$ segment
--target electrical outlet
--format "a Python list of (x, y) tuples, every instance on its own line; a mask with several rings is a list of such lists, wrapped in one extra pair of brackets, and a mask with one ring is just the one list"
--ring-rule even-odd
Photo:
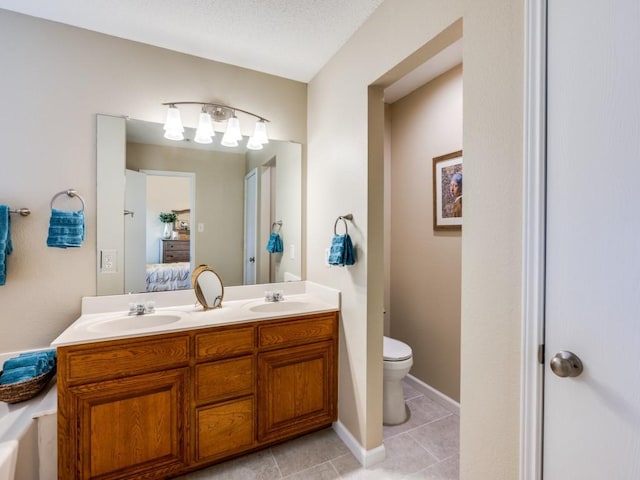
[(108, 249), (110, 250), (101, 250), (101, 273), (117, 273), (117, 250)]
[(197, 231), (200, 233), (204, 232), (204, 223), (198, 223), (197, 226)]
[(289, 250), (290, 255), (290, 259), (295, 259), (295, 245), (293, 244), (291, 244)]

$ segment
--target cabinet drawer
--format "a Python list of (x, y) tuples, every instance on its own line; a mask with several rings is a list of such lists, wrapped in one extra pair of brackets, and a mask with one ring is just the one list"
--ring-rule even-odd
[(259, 347), (289, 346), (308, 343), (316, 341), (331, 339), (335, 335), (336, 325), (336, 316), (333, 312), (332, 314), (312, 317), (301, 320), (297, 320), (269, 325), (259, 326)]
[(233, 329), (200, 334), (196, 334), (196, 360), (223, 358), (248, 353), (252, 353), (254, 348), (254, 327), (242, 327)]
[(255, 437), (254, 426), (255, 409), (253, 397), (241, 399), (198, 409), (196, 413), (196, 451), (195, 455), (196, 461), (209, 460), (245, 450), (253, 446)]
[(213, 362), (196, 365), (196, 383), (195, 387), (196, 403), (204, 403), (247, 394), (253, 393), (254, 377), (254, 360), (252, 355), (240, 358)]
[(164, 251), (189, 251), (190, 247), (190, 242), (187, 240), (170, 240), (166, 241), (163, 241)]
[(186, 262), (190, 260), (190, 254), (188, 250), (183, 252), (177, 251), (179, 252), (164, 252), (163, 259), (163, 263), (167, 263)]
[(63, 371), (58, 373), (64, 375), (68, 384), (76, 384), (80, 383), (134, 375), (187, 365), (189, 361), (189, 338), (187, 334), (182, 336), (146, 341), (138, 339), (132, 342), (120, 343), (111, 346), (107, 343), (98, 343), (76, 347), (64, 347), (59, 350), (59, 361), (62, 365)]

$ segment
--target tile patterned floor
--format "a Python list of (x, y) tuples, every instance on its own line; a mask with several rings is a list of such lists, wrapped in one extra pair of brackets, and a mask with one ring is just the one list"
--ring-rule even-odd
[(409, 420), (400, 426), (384, 427), (383, 432), (386, 455), (385, 461), (366, 469), (361, 466), (331, 428), (325, 429), (276, 446), (198, 471), (178, 478), (184, 480), (330, 480), (338, 479), (359, 480), (459, 480), (459, 418), (404, 382), (405, 397), (411, 414)]

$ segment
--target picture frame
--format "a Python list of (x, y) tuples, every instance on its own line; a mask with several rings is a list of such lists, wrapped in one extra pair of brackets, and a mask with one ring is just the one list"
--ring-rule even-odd
[(450, 153), (433, 158), (433, 227), (435, 231), (460, 231), (462, 228), (462, 222), (463, 160), (463, 150)]
[(173, 210), (171, 211), (177, 215), (177, 217), (173, 225), (173, 230), (177, 232), (182, 235), (190, 235), (190, 227), (189, 223), (190, 217), (190, 209), (185, 209), (183, 210)]

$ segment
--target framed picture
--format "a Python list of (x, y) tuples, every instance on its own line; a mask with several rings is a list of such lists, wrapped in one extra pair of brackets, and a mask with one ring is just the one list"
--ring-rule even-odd
[(190, 228), (189, 224), (190, 216), (190, 209), (186, 209), (184, 210), (173, 210), (171, 211), (177, 215), (176, 221), (174, 223), (173, 230), (182, 234), (190, 234)]
[(463, 181), (463, 150), (433, 158), (433, 226), (434, 230), (461, 230), (462, 226), (462, 203)]

